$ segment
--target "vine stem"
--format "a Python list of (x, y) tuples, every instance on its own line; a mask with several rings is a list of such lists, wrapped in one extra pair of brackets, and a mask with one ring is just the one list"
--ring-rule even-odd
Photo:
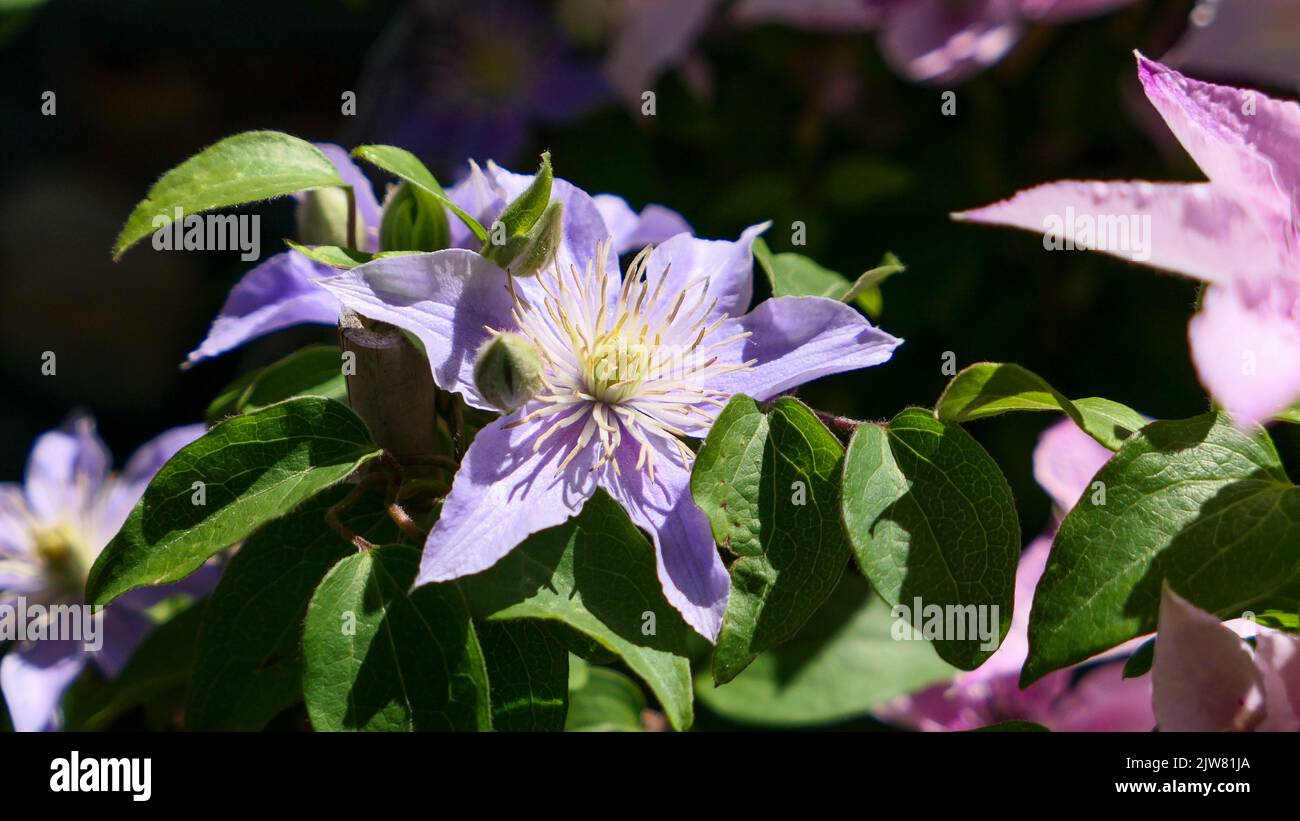
[(815, 409), (811, 409), (818, 419), (824, 423), (837, 437), (847, 442), (857, 428), (866, 423), (862, 421), (832, 414)]

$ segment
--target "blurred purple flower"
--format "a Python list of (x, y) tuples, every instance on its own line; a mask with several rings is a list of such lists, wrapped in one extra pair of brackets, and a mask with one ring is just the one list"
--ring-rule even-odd
[(544, 6), (525, 0), (482, 0), (473, 4), (448, 0), (418, 0), (401, 11), (373, 49), (359, 86), (357, 123), (353, 135), (357, 141), (382, 142), (404, 146), (445, 172), (467, 157), (515, 159), (535, 125), (559, 125), (577, 119), (611, 94), (595, 64), (578, 55), (561, 27)]
[(1003, 202), (954, 215), (957, 219), (1017, 227), (1046, 234), (1045, 243), (1062, 240), (1199, 279), (1208, 285), (1189, 329), (1191, 354), (1201, 381), (1211, 395), (1243, 425), (1266, 421), (1300, 399), (1300, 105), (1247, 90), (1199, 82), (1138, 54), (1138, 74), (1147, 95), (1172, 132), (1208, 177), (1208, 182), (1179, 183), (1058, 181), (1026, 190)]
[[(1271, 731), (1300, 732), (1300, 637), (1249, 622), (1223, 623), (1218, 617), (1197, 608), (1166, 587), (1160, 607), (1153, 668), (1154, 710), (1161, 732)], [(1253, 649), (1238, 632), (1253, 633)]]
[[(1034, 591), (1046, 566), (1056, 525), (1035, 540), (1023, 551), (1016, 575), (1012, 624), (1000, 648), (976, 670), (959, 674), (955, 679), (897, 699), (875, 714), (884, 721), (923, 731), (951, 731), (968, 730), (1010, 720), (1033, 721), (1056, 731), (1149, 731), (1155, 723), (1151, 706), (1151, 681), (1147, 678), (1123, 679), (1121, 663), (1102, 660), (1053, 673), (1022, 690), (1019, 685), (1020, 672), (1028, 653), (1028, 627)], [(1034, 475), (1056, 503), (1058, 522), (1082, 495), (1091, 479), (1112, 455), (1067, 418), (1058, 422), (1044, 432), (1034, 453)], [(1127, 644), (1106, 655), (1112, 656), (1130, 649)]]
[[(204, 433), (202, 424), (173, 428), (145, 444), (132, 456), (119, 476), (110, 473), (111, 457), (89, 417), (74, 417), (64, 427), (39, 436), (29, 458), (23, 484), (0, 483), (0, 607), (81, 605), (87, 572), (100, 552), (114, 536), (158, 469), (178, 450)], [(16, 731), (37, 731), (57, 728), (62, 693), (91, 661), (109, 678), (117, 675), (154, 624), (145, 610), (171, 595), (182, 592), (200, 596), (214, 585), (220, 570), (211, 563), (177, 584), (131, 591), (99, 613), (101, 643), (98, 649), (88, 650), (83, 642), (68, 638), (31, 640), (17, 644), (0, 661), (0, 686)]]
[(947, 84), (963, 80), (997, 63), (1018, 43), (1026, 24), (1036, 22), (1056, 24), (1099, 15), (1130, 4), (1136, 0), (820, 0), (810, 3), (793, 3), (780, 0), (742, 0), (733, 15), (740, 22), (776, 21), (821, 30), (859, 30), (878, 27), (882, 53), (897, 73), (917, 83)]
[(1293, 91), (1300, 91), (1300, 0), (1200, 0), (1191, 13), (1188, 30), (1161, 61), (1181, 71), (1223, 80), (1242, 80), (1266, 84)]
[[(417, 584), (445, 581), (489, 569), (531, 534), (559, 524), (579, 512), (598, 487), (607, 491), (654, 540), (664, 595), (694, 629), (711, 641), (717, 636), (729, 594), (729, 579), (704, 516), (688, 492), (693, 454), (681, 439), (704, 437), (718, 411), (735, 392), (765, 400), (820, 376), (872, 366), (888, 360), (901, 341), (877, 329), (846, 304), (818, 297), (772, 298), (746, 314), (752, 295), (752, 241), (766, 226), (752, 226), (736, 242), (701, 240), (684, 231), (639, 254), (622, 276), (610, 247), (649, 235), (626, 230), (628, 213), (608, 199), (602, 205), (574, 186), (556, 181), (552, 198), (564, 203), (564, 230), (554, 267), (529, 278), (513, 278), (487, 258), (462, 249), (384, 258), (320, 283), (352, 311), (408, 330), (424, 343), (438, 386), (461, 394), (475, 408), (492, 409), (479, 392), (472, 373), (478, 349), (501, 332), (521, 333), (544, 363), (541, 389), (528, 403), (485, 426), (473, 440), (426, 544)], [(490, 168), (475, 188), (483, 195), (465, 209), (492, 208), (489, 182), (502, 189), (498, 201), (519, 195), (533, 178)], [(662, 220), (667, 214), (647, 209), (641, 221)]]

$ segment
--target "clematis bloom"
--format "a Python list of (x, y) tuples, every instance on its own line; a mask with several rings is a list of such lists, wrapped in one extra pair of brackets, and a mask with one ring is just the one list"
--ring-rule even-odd
[[(111, 457), (88, 417), (76, 417), (62, 428), (39, 436), (28, 460), (24, 484), (0, 483), (0, 606), (15, 608), (21, 603), (28, 606), (81, 605), (87, 573), (99, 553), (114, 536), (158, 469), (177, 451), (204, 433), (202, 424), (173, 428), (145, 444), (132, 456), (119, 476), (110, 474)], [(154, 625), (146, 609), (176, 592), (203, 593), (216, 583), (217, 568), (210, 564), (176, 585), (140, 589), (126, 594), (99, 613), (101, 642), (97, 649), (87, 650), (85, 643), (65, 636), (20, 642), (0, 659), (0, 686), (16, 731), (39, 731), (58, 727), (58, 708), (63, 692), (92, 660), (107, 677), (116, 676)]]
[(1034, 476), (1054, 501), (1058, 516), (1049, 531), (1036, 539), (1023, 551), (1016, 573), (1012, 624), (1001, 646), (980, 667), (891, 702), (875, 714), (884, 721), (923, 731), (961, 731), (1012, 720), (1033, 721), (1056, 731), (1149, 731), (1155, 722), (1151, 706), (1151, 681), (1147, 678), (1124, 679), (1121, 665), (1111, 660), (1055, 672), (1021, 690), (1019, 683), (1020, 672), (1028, 653), (1028, 628), (1034, 591), (1046, 567), (1056, 525), (1085, 492), (1090, 480), (1112, 455), (1067, 418), (1046, 429), (1034, 453)]
[[(530, 341), (545, 364), (541, 390), (530, 401), (477, 432), (426, 544), (417, 584), (449, 580), (488, 569), (531, 534), (559, 524), (576, 514), (599, 487), (608, 492), (653, 539), (664, 596), (705, 638), (716, 639), (729, 593), (729, 579), (704, 516), (688, 492), (692, 453), (682, 439), (703, 437), (720, 409), (735, 392), (766, 400), (820, 376), (881, 364), (902, 341), (876, 328), (847, 304), (819, 297), (782, 297), (768, 300), (746, 314), (752, 295), (752, 242), (765, 226), (751, 227), (735, 242), (702, 240), (683, 232), (637, 255), (624, 277), (612, 252), (618, 243), (595, 201), (577, 188), (557, 183), (552, 197), (564, 201), (565, 228), (554, 265), (530, 278), (515, 278), (477, 253), (456, 249), (376, 260), (319, 283), (353, 312), (415, 333), (425, 346), (437, 384), (477, 408), (492, 409), (474, 385), (475, 352), (496, 334), (515, 333)], [(497, 180), (511, 195), (527, 186), (531, 178), (498, 172)]]
[(958, 219), (1047, 232), (1049, 242), (1064, 240), (1198, 279), (1207, 284), (1200, 311), (1191, 320), (1189, 334), (1192, 357), (1201, 381), (1211, 395), (1243, 425), (1265, 421), (1300, 399), (1300, 202), (1300, 104), (1268, 98), (1256, 92), (1196, 81), (1138, 54), (1138, 74), (1147, 96), (1176, 137), (1209, 178), (1206, 182), (1173, 183), (1060, 181), (1025, 190), (1002, 202), (954, 215)]

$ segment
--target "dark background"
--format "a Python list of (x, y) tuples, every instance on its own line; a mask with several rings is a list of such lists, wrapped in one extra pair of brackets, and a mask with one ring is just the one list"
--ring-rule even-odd
[[(1108, 396), (1156, 417), (1191, 416), (1208, 406), (1189, 361), (1185, 328), (1197, 296), (1196, 284), (1089, 253), (1046, 253), (1038, 236), (950, 222), (948, 212), (995, 201), (1033, 183), (1063, 178), (1188, 180), (1200, 177), (1139, 94), (1131, 48), (1158, 56), (1177, 40), (1191, 2), (1145, 2), (1100, 19), (1054, 29), (1038, 28), (996, 69), (956, 86), (957, 116), (941, 116), (941, 89), (908, 84), (886, 69), (871, 34), (828, 35), (771, 27), (740, 31), (719, 21), (696, 46), (712, 74), (708, 93), (699, 96), (671, 72), (658, 82), (658, 116), (647, 119), (610, 99), (565, 124), (537, 123), (502, 164), (527, 172), (543, 148), (552, 150), (557, 174), (592, 192), (619, 192), (637, 206), (658, 201), (682, 212), (703, 237), (733, 237), (747, 224), (773, 218), (768, 240), (775, 250), (790, 250), (790, 222), (808, 224), (808, 255), (852, 278), (892, 249), (910, 268), (886, 284), (883, 327), (907, 340), (890, 364), (807, 387), (801, 395), (825, 409), (867, 419), (885, 419), (908, 405), (933, 405), (947, 380), (939, 368), (944, 351), (954, 352), (960, 367), (984, 359), (1021, 362), (1071, 396)], [(221, 386), (238, 374), (333, 332), (321, 327), (283, 332), (186, 372), (177, 369), (247, 265), (233, 253), (159, 253), (143, 242), (114, 265), (108, 251), (119, 227), (155, 177), (220, 137), (253, 128), (281, 129), (314, 140), (395, 141), (418, 134), (418, 149), (447, 184), (463, 172), (440, 137), (464, 130), (463, 117), (437, 105), (449, 63), (409, 49), (411, 19), (398, 2), (55, 2), (0, 26), (0, 357), (0, 481), (19, 478), (32, 439), (79, 407), (94, 413), (120, 464), (136, 445), (166, 427), (196, 420)], [(972, 426), (1013, 484), (1028, 537), (1046, 523), (1047, 499), (1031, 481), (1030, 452), (1048, 415), (1014, 415)], [(440, 53), (487, 59), (502, 38), (502, 2), (450, 3), (419, 25), (459, 33)], [(357, 119), (341, 117), (339, 98), (377, 61), (406, 66), (410, 77), (369, 79), (371, 89), (401, 87), (375, 112), (380, 94), (360, 93)], [(292, 206), (283, 201), (262, 206), (264, 257), (293, 232)], [(57, 116), (39, 113), (44, 90), (57, 93)], [(57, 376), (41, 376), (41, 354), (57, 353)], [(599, 56), (591, 43), (574, 47), (579, 60)], [(480, 24), (488, 6), (498, 18)], [(410, 110), (392, 101), (409, 95)]]

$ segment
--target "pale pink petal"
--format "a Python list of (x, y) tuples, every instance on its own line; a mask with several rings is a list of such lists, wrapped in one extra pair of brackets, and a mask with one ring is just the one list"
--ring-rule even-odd
[(1276, 241), (1282, 226), (1269, 214), (1261, 214), (1209, 183), (1161, 184), (1142, 182), (1102, 182), (1064, 181), (1040, 185), (1020, 192), (1005, 201), (952, 215), (955, 219), (1020, 228), (1043, 235), (1044, 249), (1086, 248), (1210, 282), (1226, 282), (1236, 273), (1279, 270), (1282, 262)]
[(1243, 426), (1265, 421), (1300, 400), (1300, 286), (1285, 279), (1270, 282), (1212, 286), (1205, 291), (1201, 310), (1191, 320), (1189, 330), (1192, 358), (1201, 381), (1216, 401)]
[(1147, 95), (1174, 134), (1210, 180), (1285, 216), (1293, 216), (1300, 184), (1300, 106), (1292, 101), (1276, 100), (1254, 91), (1196, 81), (1138, 54), (1138, 74)]
[(1256, 662), (1263, 678), (1266, 697), (1266, 718), (1257, 729), (1261, 731), (1300, 732), (1300, 637), (1259, 625), (1256, 637)]
[(1265, 702), (1263, 681), (1248, 645), (1215, 616), (1198, 609), (1166, 587), (1160, 606), (1153, 670), (1153, 707), (1160, 730), (1166, 732), (1252, 730), (1264, 717)]
[(1051, 496), (1058, 512), (1063, 516), (1074, 506), (1087, 490), (1092, 479), (1113, 454), (1081, 429), (1067, 417), (1055, 423), (1042, 433), (1033, 454), (1034, 476), (1039, 485)]

